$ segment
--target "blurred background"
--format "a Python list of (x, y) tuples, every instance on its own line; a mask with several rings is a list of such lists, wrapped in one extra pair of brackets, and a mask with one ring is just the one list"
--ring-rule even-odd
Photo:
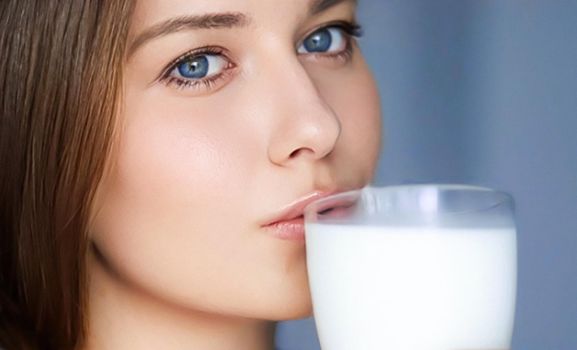
[[(516, 200), (519, 257), (518, 294), (513, 350), (577, 350), (577, 0), (360, 0), (359, 19), (366, 31), (360, 43), (378, 81), (383, 105), (385, 142), (376, 180), (377, 185), (432, 182), (472, 184), (491, 187), (512, 193)], [(280, 323), (277, 336), (279, 350), (319, 350), (312, 319)]]

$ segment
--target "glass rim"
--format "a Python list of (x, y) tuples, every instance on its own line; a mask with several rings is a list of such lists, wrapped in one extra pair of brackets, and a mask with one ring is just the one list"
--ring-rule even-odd
[(331, 206), (336, 201), (347, 199), (356, 199), (361, 196), (363, 192), (370, 191), (375, 191), (412, 190), (426, 190), (427, 188), (434, 189), (438, 191), (475, 191), (492, 193), (495, 197), (495, 201), (489, 205), (481, 208), (461, 211), (455, 213), (463, 213), (490, 210), (508, 202), (511, 206), (515, 206), (513, 197), (510, 193), (488, 187), (467, 184), (449, 183), (423, 183), (421, 184), (411, 184), (389, 185), (380, 186), (371, 184), (365, 186), (357, 189), (336, 193), (319, 199), (308, 204), (304, 209), (303, 213), (305, 218), (311, 214), (315, 214), (322, 210), (318, 209), (328, 204), (327, 208)]

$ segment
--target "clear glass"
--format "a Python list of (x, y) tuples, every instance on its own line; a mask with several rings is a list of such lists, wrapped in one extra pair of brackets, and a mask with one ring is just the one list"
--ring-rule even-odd
[(305, 208), (305, 228), (308, 272), (318, 336), (323, 350), (379, 349), (404, 350), (485, 350), (510, 349), (515, 310), (517, 257), (513, 199), (510, 195), (487, 188), (459, 185), (413, 185), (388, 187), (367, 187), (361, 190), (343, 193), (321, 199)]

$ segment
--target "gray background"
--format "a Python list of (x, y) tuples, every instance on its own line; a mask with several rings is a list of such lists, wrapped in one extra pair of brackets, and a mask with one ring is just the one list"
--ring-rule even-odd
[[(377, 185), (423, 182), (459, 182), (493, 187), (512, 193), (516, 199), (519, 253), (518, 296), (513, 350), (577, 350), (577, 1), (539, 0), (361, 0), (359, 18), (366, 31), (360, 43), (380, 85), (384, 114), (386, 140), (376, 181)], [(312, 319), (280, 323), (277, 335), (278, 348), (284, 350), (319, 350)]]

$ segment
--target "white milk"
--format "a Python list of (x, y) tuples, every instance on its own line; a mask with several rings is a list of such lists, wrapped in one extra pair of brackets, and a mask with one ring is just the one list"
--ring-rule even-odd
[(311, 223), (306, 226), (307, 261), (317, 328), (323, 350), (457, 350), (508, 349), (513, 325), (516, 288), (516, 240), (514, 228), (475, 229), (443, 228), (378, 227), (349, 225), (334, 225)]

